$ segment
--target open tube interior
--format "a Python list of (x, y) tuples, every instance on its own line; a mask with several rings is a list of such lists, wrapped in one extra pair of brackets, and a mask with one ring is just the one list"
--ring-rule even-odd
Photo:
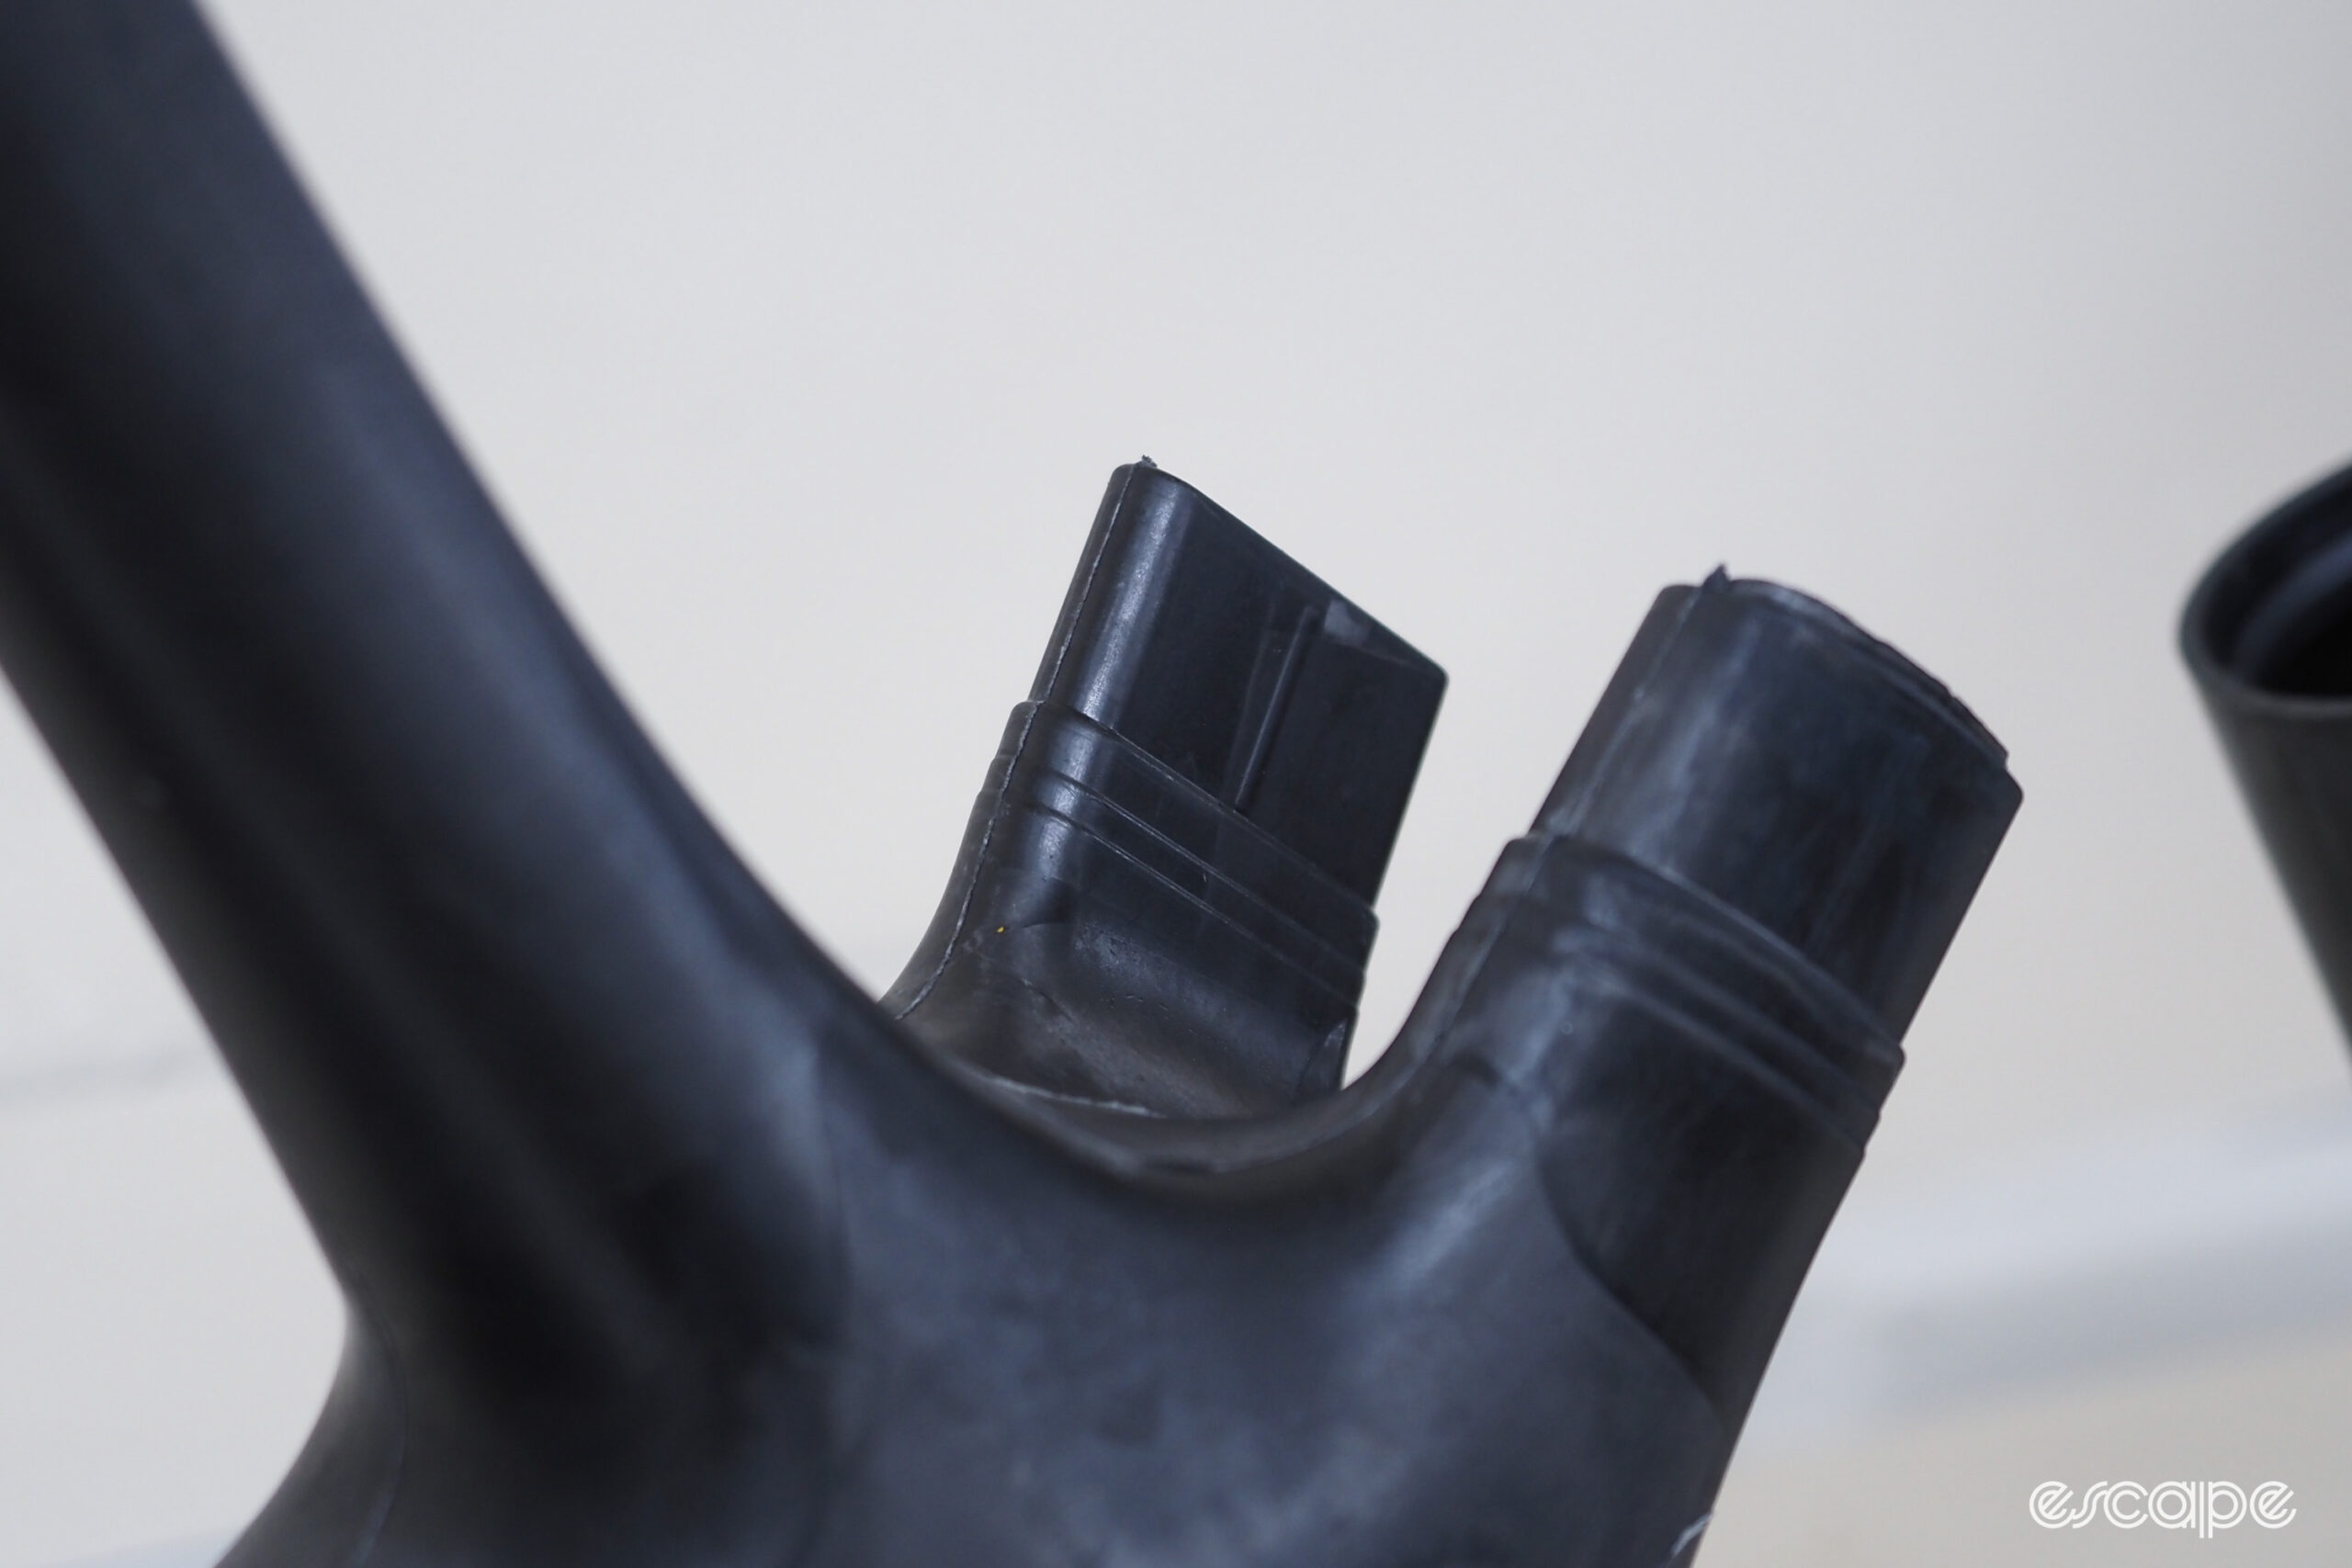
[(2247, 533), (2217, 564), (2193, 601), (2184, 631), (2190, 658), (2200, 668), (2270, 695), (2309, 698), (2352, 698), (2352, 469), (2347, 469), (2292, 500)]

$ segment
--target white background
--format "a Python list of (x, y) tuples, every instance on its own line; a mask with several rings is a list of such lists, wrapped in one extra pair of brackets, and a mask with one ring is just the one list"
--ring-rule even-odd
[[(1444, 664), (1453, 684), (1384, 897), (1363, 1049), (1384, 1043), (1503, 840), (1525, 825), (1650, 597), (1719, 563), (1817, 592), (1943, 677), (2009, 747), (2026, 807), (1907, 1043), (1912, 1055), (1848, 1214), (1865, 1249), (2006, 1180), (2009, 1214), (2075, 1203), (2095, 1230), (2138, 1191), (2030, 1172), (2167, 1168), (2181, 1130), (2348, 1102), (2344, 1050), (2172, 650), (2177, 604), (2211, 553), (2259, 509), (2352, 451), (2352, 9), (2318, 4), (1861, 6), (774, 6), (223, 0), (209, 9), (332, 221), (517, 528), (647, 724), (740, 848), (821, 941), (877, 987), (922, 929), (1006, 710), (1025, 688), (1108, 469), (1144, 452), (1194, 482)], [(300, 1440), (334, 1350), (333, 1298), (151, 942), (14, 714), (0, 735), (0, 1568), (234, 1528)], [(2331, 1276), (2284, 1318), (2229, 1314), (2099, 1374), (2157, 1462), (2198, 1470), (2217, 1406), (2259, 1436), (2285, 1364), (2352, 1318)], [(2007, 1418), (2068, 1382), (2071, 1352), (1962, 1416), (1848, 1414), (1847, 1439)], [(1838, 1562), (1836, 1541), (1734, 1540), (1739, 1472), (1709, 1562)], [(2352, 1429), (2278, 1416), (2274, 1444), (2318, 1488)], [(1789, 1457), (1777, 1494), (1859, 1473)], [(1983, 1508), (2023, 1532), (2025, 1486), (2000, 1480)], [(2320, 1540), (2322, 1504), (2266, 1547)]]

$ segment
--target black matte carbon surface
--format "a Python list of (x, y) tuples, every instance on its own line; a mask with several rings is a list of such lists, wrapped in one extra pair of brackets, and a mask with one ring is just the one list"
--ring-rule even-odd
[(2288, 500), (2247, 530), (2212, 565), (2188, 602), (2181, 627), (2181, 649), (2343, 1023), (2352, 1030), (2352, 469), (2347, 468)]
[(1029, 698), (1014, 711), (933, 927), (882, 1007), (922, 1038), (1003, 1080), (1045, 1092), (1190, 1118), (1272, 1111), (1338, 1089), (1376, 924), (1372, 906), (1444, 686), (1437, 667), (1194, 490), (1146, 461), (1114, 472)]
[(0, 660), (160, 934), (297, 1191), (350, 1306), (345, 1363), (309, 1449), (228, 1560), (241, 1568), (1655, 1568), (1690, 1557), (1771, 1345), (1902, 1060), (1897, 1043), (2018, 801), (1998, 746), (1936, 682), (1827, 609), (1785, 589), (1718, 578), (1661, 596), (1530, 833), (1509, 845), (1396, 1043), (1359, 1082), (1332, 1093), (1382, 870), (1439, 695), (1436, 669), (1179, 480), (1140, 466), (1117, 475), (1061, 626), (983, 795), (940, 922), (886, 1010), (855, 990), (761, 890), (652, 751), (519, 552), (344, 266), (193, 11), (166, 0), (46, 0), (0, 8)]

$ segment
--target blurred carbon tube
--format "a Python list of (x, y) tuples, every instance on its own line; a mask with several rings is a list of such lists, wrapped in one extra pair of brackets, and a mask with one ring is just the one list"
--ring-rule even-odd
[(2182, 651), (2342, 1021), (2352, 1030), (2352, 467), (2298, 493), (2247, 529), (2211, 567), (2187, 603), (2180, 631)]

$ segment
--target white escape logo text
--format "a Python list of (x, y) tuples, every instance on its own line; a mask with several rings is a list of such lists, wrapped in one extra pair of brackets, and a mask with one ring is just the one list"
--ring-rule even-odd
[(2261, 1483), (2248, 1491), (2228, 1482), (2174, 1482), (2149, 1486), (2131, 1482), (2093, 1483), (2077, 1498), (2072, 1487), (2061, 1482), (2043, 1483), (2032, 1492), (2029, 1508), (2035, 1522), (2048, 1529), (2081, 1529), (2098, 1517), (2121, 1529), (2151, 1525), (2162, 1529), (2192, 1530), (2204, 1539), (2248, 1521), (2266, 1529), (2280, 1529), (2295, 1517), (2292, 1488), (2277, 1482)]

